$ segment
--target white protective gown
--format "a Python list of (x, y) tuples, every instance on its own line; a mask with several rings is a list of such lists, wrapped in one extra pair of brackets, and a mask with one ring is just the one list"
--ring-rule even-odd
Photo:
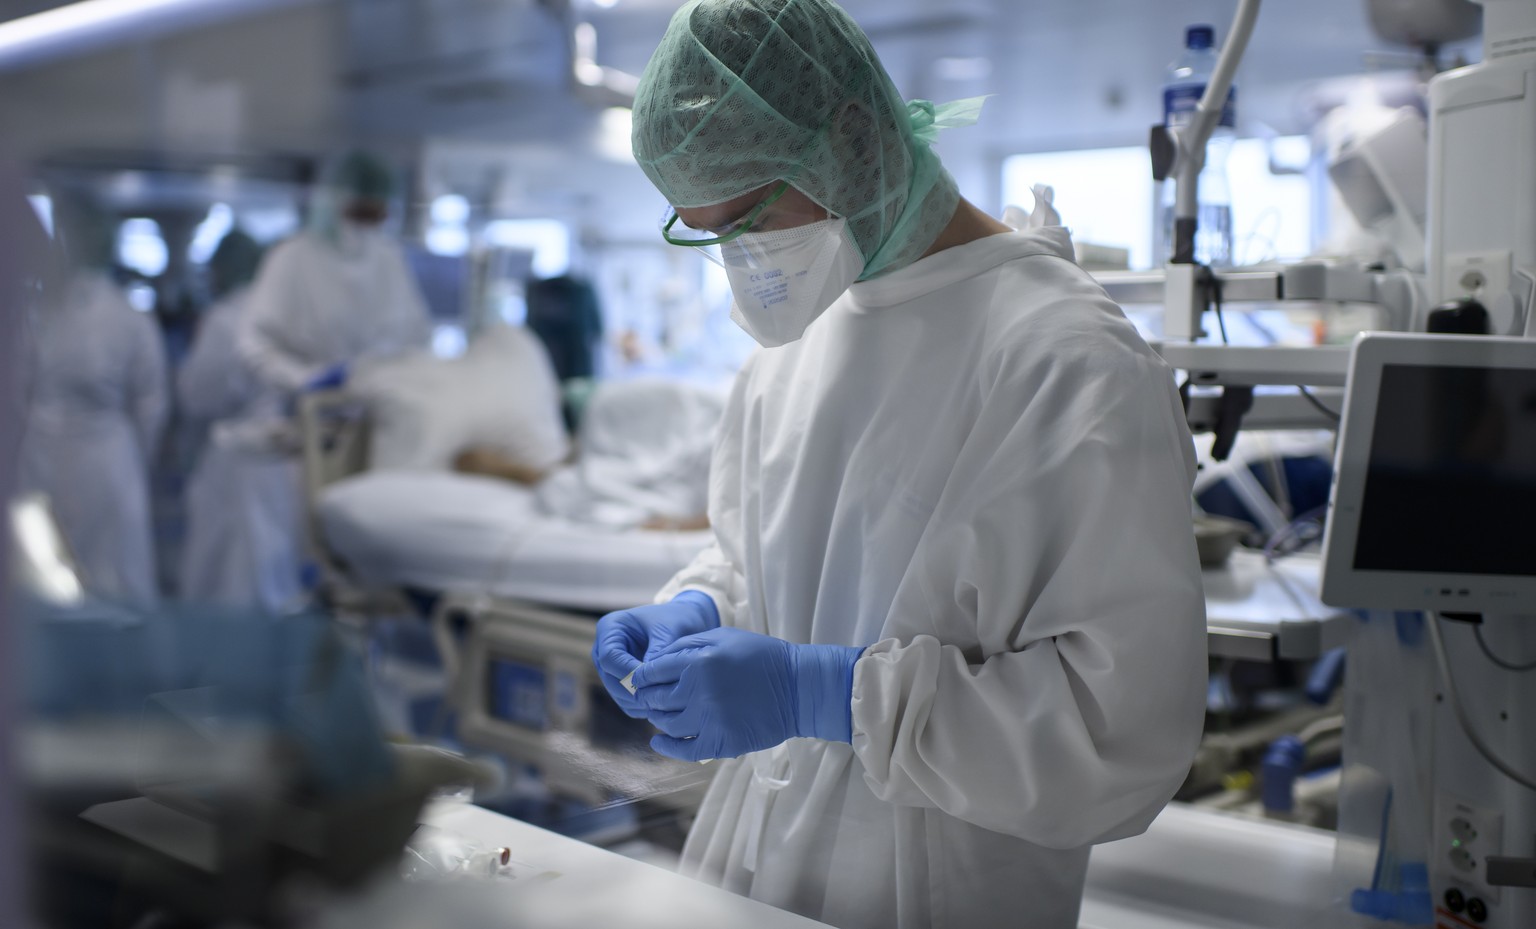
[(81, 271), (69, 281), (61, 304), (41, 314), (37, 321), (35, 361), (31, 367), (30, 402), (23, 447), (22, 484), (25, 489), (45, 493), (89, 591), (106, 597), (144, 603), (157, 599), (154, 545), (150, 514), (148, 469), (166, 421), (168, 385), (162, 338), (152, 318), (131, 308), (119, 289), (103, 272)]
[(242, 288), (210, 308), (177, 378), (178, 397), (184, 416), (207, 426), (209, 435), (186, 489), (187, 532), (181, 569), (181, 595), (189, 601), (239, 607), (259, 607), (272, 613), (293, 606), (301, 596), (300, 580), (302, 521), (299, 465), (294, 456), (264, 441), (279, 405), (262, 386), (236, 349), (250, 290)]
[(1201, 735), (1206, 673), (1204, 609), (1188, 501), (1196, 462), (1170, 372), (1098, 286), (1074, 264), (1068, 234), (1058, 228), (986, 237), (854, 287), (795, 343), (755, 354), (736, 383), (713, 453), (710, 512), (717, 540), (659, 596), (694, 587), (715, 597), (724, 623), (798, 642), (871, 645), (854, 670), (851, 745), (804, 739), (721, 764), (684, 849), (682, 872), (842, 928), (1075, 927), (1090, 845), (1142, 832), (1181, 783)]
[(426, 306), (398, 245), (378, 233), (333, 244), (311, 229), (275, 246), (265, 259), (253, 287), (245, 324), (241, 327), (240, 350), (263, 382), (283, 392), (295, 392), (334, 364), (393, 355), (426, 347), (431, 332)]

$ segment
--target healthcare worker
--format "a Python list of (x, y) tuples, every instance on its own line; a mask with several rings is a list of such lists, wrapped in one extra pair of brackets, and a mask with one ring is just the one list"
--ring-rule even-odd
[(108, 273), (114, 254), (113, 223), (91, 207), (64, 204), (59, 209), (59, 224), (74, 267), (58, 301), (49, 301), (37, 316), (22, 464), (22, 488), (45, 494), (90, 593), (137, 603), (153, 602), (158, 596), (149, 503), (149, 464), (158, 446), (167, 415), (168, 387), (163, 342), (152, 316), (134, 311)]
[(673, 209), (663, 234), (723, 260), (741, 324), (764, 345), (741, 371), (714, 445), (709, 513), (716, 540), (650, 604), (600, 619), (593, 655), (606, 688), (625, 711), (656, 724), (655, 750), (682, 760), (722, 759), (683, 850), (682, 872), (840, 927), (1075, 927), (1091, 844), (1142, 832), (1183, 780), (1202, 731), (1206, 665), (1203, 597), (1189, 510), (1195, 457), (1170, 372), (1093, 280), (1073, 263), (1070, 237), (1060, 227), (1014, 232), (963, 200), (930, 147), (936, 128), (965, 122), (969, 109), (902, 101), (859, 28), (830, 0), (696, 0), (680, 8), (641, 80), (634, 109), (634, 155)]
[(390, 169), (372, 155), (356, 151), (338, 162), (312, 204), (308, 229), (274, 248), (263, 264), (252, 291), (240, 339), (240, 350), (263, 383), (290, 396), (305, 389), (338, 386), (345, 382), (348, 366), (365, 358), (386, 356), (427, 348), (430, 326), (425, 304), (399, 246), (382, 231), (394, 185)]
[(228, 232), (211, 257), (208, 268), (216, 301), (207, 312), (177, 380), (179, 408), (192, 425), (206, 431), (208, 437), (186, 488), (187, 535), (182, 554), (180, 593), (185, 600), (277, 612), (295, 607), (301, 599), (302, 532), (299, 464), (293, 452), (292, 433), (275, 390), (264, 387), (237, 350), (240, 329), (249, 305), (250, 285), (262, 258), (261, 247), (243, 231)]
[(262, 247), (245, 232), (235, 229), (225, 235), (209, 258), (207, 270), (210, 287), (214, 300), (202, 317), (191, 349), (178, 374), (178, 396), (181, 414), (203, 426), (244, 413), (261, 391), (261, 387), (249, 365), (244, 362), (237, 349), (241, 318), (248, 305), (250, 285), (261, 262)]

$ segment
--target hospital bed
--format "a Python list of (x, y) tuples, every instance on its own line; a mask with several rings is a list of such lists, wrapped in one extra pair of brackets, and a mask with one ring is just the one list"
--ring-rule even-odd
[[(499, 479), (440, 471), (369, 471), (372, 421), (368, 402), (342, 390), (304, 396), (299, 409), (309, 530), (325, 598), (335, 611), (359, 619), (420, 613), (424, 602), (448, 681), (447, 701), (457, 715), (457, 732), (462, 741), (537, 767), (551, 786), (586, 803), (603, 804), (618, 796), (655, 798), (666, 806), (695, 808), (710, 770), (674, 762), (648, 750), (649, 729), (618, 712), (597, 681), (590, 659), (596, 619), (606, 612), (645, 603), (710, 541), (710, 532), (651, 532), (589, 523), (541, 513), (534, 491)], [(680, 417), (676, 429), (696, 431), (707, 409)]]
[[(317, 542), (339, 604), (398, 604), (401, 587), (436, 594), (432, 620), (440, 652), (447, 662), (461, 737), (537, 764), (557, 782), (596, 798), (638, 778), (624, 768), (647, 753), (644, 744), (624, 737), (626, 726), (592, 676), (589, 660), (594, 619), (605, 612), (644, 603), (709, 541), (709, 533), (661, 533), (609, 528), (540, 516), (534, 492), (499, 480), (441, 472), (367, 472), (369, 420), (366, 407), (343, 393), (306, 398), (304, 416), (307, 483)], [(1204, 572), (1209, 652), (1216, 659), (1265, 663), (1314, 661), (1343, 642), (1351, 626), (1347, 614), (1319, 603), (1317, 559), (1301, 554), (1273, 562), (1257, 552), (1242, 550)], [(590, 745), (609, 745), (611, 758), (595, 759), (584, 754)], [(1226, 733), (1217, 759), (1227, 758), (1240, 733)], [(1265, 722), (1254, 731), (1265, 743), (1275, 736)], [(1335, 711), (1320, 705), (1309, 712), (1320, 718)]]

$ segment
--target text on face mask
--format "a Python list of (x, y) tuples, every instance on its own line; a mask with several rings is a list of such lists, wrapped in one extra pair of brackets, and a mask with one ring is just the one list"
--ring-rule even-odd
[[(771, 269), (749, 275), (747, 283), (748, 295), (765, 308), (782, 304), (788, 300), (791, 280), (782, 269)], [(795, 274), (795, 278), (804, 277), (807, 272), (801, 271)]]

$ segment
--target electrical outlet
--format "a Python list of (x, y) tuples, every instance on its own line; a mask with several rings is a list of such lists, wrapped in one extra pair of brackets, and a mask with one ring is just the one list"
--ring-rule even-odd
[(1511, 288), (1511, 276), (1512, 254), (1507, 250), (1447, 255), (1445, 261), (1445, 272), (1441, 287), (1445, 300), (1465, 296), (1475, 297), (1486, 306), (1496, 298), (1509, 292)]
[(1488, 883), (1486, 858), (1491, 855), (1502, 855), (1503, 816), (1500, 812), (1476, 807), (1445, 794), (1438, 797), (1435, 836), (1436, 866), (1447, 878), (1491, 904), (1499, 903), (1500, 889)]

